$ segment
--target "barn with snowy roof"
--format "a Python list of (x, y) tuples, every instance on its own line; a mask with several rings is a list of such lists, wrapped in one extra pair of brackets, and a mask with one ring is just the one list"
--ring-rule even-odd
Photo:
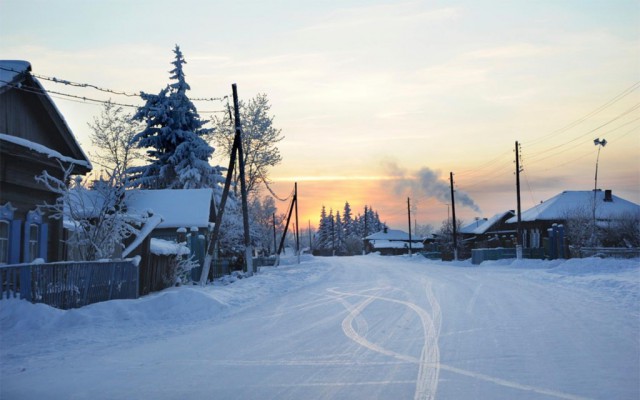
[(62, 221), (50, 219), (38, 210), (39, 205), (55, 202), (56, 196), (43, 185), (35, 181), (35, 177), (45, 172), (61, 180), (63, 176), (62, 167), (72, 166), (74, 175), (84, 175), (91, 170), (92, 166), (60, 112), (37, 78), (31, 74), (30, 62), (0, 60), (0, 264), (30, 262), (39, 257), (47, 261), (58, 261), (63, 259), (62, 230)]

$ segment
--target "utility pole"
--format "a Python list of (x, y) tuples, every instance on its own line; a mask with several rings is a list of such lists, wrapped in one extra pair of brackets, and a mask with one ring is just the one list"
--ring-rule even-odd
[(287, 218), (282, 237), (276, 255), (276, 261), (274, 265), (276, 268), (279, 264), (280, 254), (284, 247), (284, 244), (290, 221), (294, 209), (294, 205), (297, 204), (297, 192), (298, 191), (294, 190), (294, 194), (291, 203), (287, 216)]
[(591, 245), (594, 246), (596, 245), (596, 214), (597, 192), (597, 178), (598, 170), (599, 156), (601, 148), (605, 146), (608, 142), (603, 138), (601, 141), (598, 137), (594, 141), (594, 145), (598, 147), (595, 172), (594, 196), (593, 205), (593, 213), (592, 218), (593, 220), (591, 240)]
[(365, 206), (364, 211), (364, 226), (363, 245), (363, 255), (367, 254), (366, 253), (366, 247), (364, 241), (364, 239), (368, 236), (367, 219), (368, 210), (367, 212), (367, 206)]
[(297, 261), (299, 265), (300, 263), (300, 255), (299, 234), (299, 230), (298, 213), (297, 192), (297, 182), (295, 182), (294, 187), (294, 194), (296, 198), (295, 207), (295, 233), (296, 247)]
[(219, 206), (219, 210), (216, 213), (216, 217), (214, 228), (210, 238), (203, 264), (203, 267), (200, 279), (200, 285), (205, 285), (207, 281), (213, 259), (217, 256), (217, 252), (218, 238), (220, 230), (222, 218), (224, 213), (227, 200), (234, 171), (234, 169), (238, 148), (241, 147), (241, 137), (238, 131), (236, 130), (230, 156), (229, 165), (221, 199)]
[(276, 226), (275, 213), (272, 214), (273, 226), (273, 238), (274, 250), (274, 254), (278, 253), (277, 252), (276, 235)]
[(412, 240), (411, 221), (411, 220), (410, 199), (411, 198), (407, 197), (407, 204), (408, 218), (409, 238), (409, 255), (411, 258), (412, 252)]
[(456, 223), (455, 208), (454, 191), (453, 174), (454, 173), (450, 172), (450, 182), (451, 198), (452, 220), (453, 243), (454, 260), (458, 260), (457, 249), (457, 230)]
[(516, 177), (517, 199), (517, 229), (516, 238), (517, 242), (516, 247), (516, 255), (517, 259), (522, 259), (523, 256), (522, 251), (522, 244), (521, 215), (521, 205), (520, 182), (520, 175), (521, 169), (520, 165), (519, 144), (517, 140), (515, 143), (516, 165)]
[[(243, 218), (245, 252), (245, 265), (246, 271), (250, 276), (255, 272), (253, 266), (253, 254), (251, 242), (248, 215), (248, 208), (247, 191), (245, 179), (245, 169), (242, 143), (240, 140), (240, 144), (237, 149), (238, 153), (239, 171), (241, 187), (241, 195)], [(235, 126), (236, 135), (241, 138), (242, 136), (238, 97), (236, 83), (232, 84), (234, 108)]]
[(308, 227), (309, 245), (309, 250), (312, 255), (312, 237), (310, 224), (310, 220), (308, 220)]

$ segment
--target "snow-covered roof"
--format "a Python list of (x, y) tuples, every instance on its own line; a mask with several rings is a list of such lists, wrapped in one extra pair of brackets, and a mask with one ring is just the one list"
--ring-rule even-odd
[(19, 80), (18, 76), (26, 72), (27, 73), (31, 70), (31, 66), (29, 62), (20, 60), (0, 60), (0, 88), (15, 83), (13, 82)]
[(126, 257), (139, 246), (150, 233), (162, 222), (162, 217), (155, 215), (147, 219), (132, 243), (129, 244), (123, 251), (122, 256)]
[[(387, 229), (387, 231), (383, 230), (373, 234), (366, 237), (365, 240), (381, 240), (402, 241), (409, 242), (409, 234), (401, 230)], [(421, 238), (412, 235), (412, 242), (420, 242)]]
[[(372, 240), (371, 239), (369, 243), (373, 246), (374, 249), (391, 249), (389, 248), (399, 249), (408, 248), (409, 246), (408, 237), (406, 241), (392, 240), (386, 240), (382, 239)], [(412, 250), (418, 250), (423, 248), (422, 242), (412, 240), (411, 244)]]
[(186, 245), (178, 243), (157, 238), (151, 238), (150, 243), (150, 249), (151, 253), (158, 255), (190, 255), (190, 249)]
[(54, 158), (66, 163), (70, 163), (83, 166), (89, 169), (93, 168), (87, 160), (78, 160), (70, 157), (64, 156), (58, 152), (43, 145), (18, 137), (2, 133), (0, 133), (0, 142), (6, 142), (15, 144), (29, 149), (33, 151), (44, 155), (50, 158)]
[(213, 193), (213, 189), (166, 189), (164, 190), (130, 190), (126, 192), (125, 202), (129, 213), (137, 213), (141, 214), (148, 210), (152, 211), (154, 215), (160, 215), (164, 220), (158, 226), (158, 228), (175, 228), (184, 227), (189, 228), (194, 226), (199, 228), (208, 227)]
[(513, 214), (513, 210), (500, 213), (496, 214), (488, 219), (487, 218), (475, 220), (471, 223), (464, 226), (460, 228), (460, 233), (465, 234), (473, 234), (480, 235), (486, 233), (490, 229), (503, 218), (509, 214)]
[[(544, 202), (537, 205), (523, 212), (521, 218), (522, 222), (527, 222), (539, 220), (548, 221), (553, 221), (564, 220), (573, 213), (578, 212), (592, 212), (594, 199), (594, 190), (589, 191), (565, 191)], [(640, 205), (639, 205), (611, 194), (611, 201), (604, 201), (605, 193), (604, 191), (599, 190), (595, 192), (596, 210), (596, 219), (602, 220), (617, 219), (629, 214), (635, 214), (640, 213)], [(517, 215), (505, 221), (508, 223), (517, 223)]]

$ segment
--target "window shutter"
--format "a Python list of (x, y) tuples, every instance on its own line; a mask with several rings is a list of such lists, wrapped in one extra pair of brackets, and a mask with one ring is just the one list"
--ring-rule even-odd
[(21, 233), (22, 221), (18, 220), (11, 220), (10, 223), (9, 246), (9, 250), (8, 259), (9, 264), (15, 264), (20, 263), (21, 239)]
[(47, 259), (48, 239), (48, 225), (49, 224), (45, 223), (40, 224), (38, 243), (38, 257), (43, 259), (46, 263)]

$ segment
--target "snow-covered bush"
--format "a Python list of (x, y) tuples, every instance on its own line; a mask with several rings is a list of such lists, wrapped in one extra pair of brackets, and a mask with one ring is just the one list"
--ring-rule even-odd
[(587, 246), (598, 246), (600, 243), (599, 232), (595, 228), (593, 218), (593, 211), (587, 208), (578, 206), (564, 215), (565, 225), (565, 236), (569, 244), (575, 248), (579, 248)]

